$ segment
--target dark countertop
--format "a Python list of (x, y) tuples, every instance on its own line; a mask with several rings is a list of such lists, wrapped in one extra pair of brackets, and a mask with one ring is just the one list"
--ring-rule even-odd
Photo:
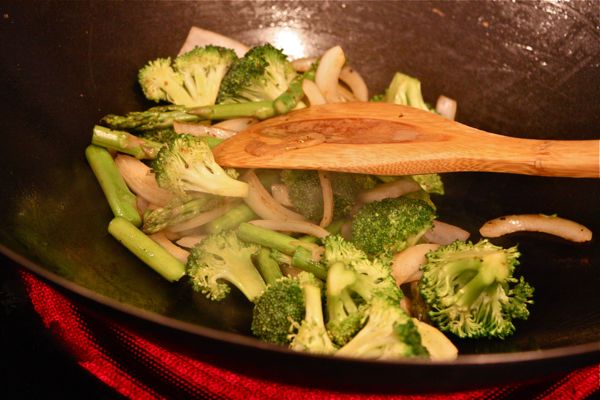
[(117, 399), (122, 398), (74, 361), (65, 349), (60, 346), (44, 326), (40, 318), (35, 312), (30, 302), (15, 265), (1, 256), (2, 266), (0, 270), (0, 397), (8, 399), (56, 398)]

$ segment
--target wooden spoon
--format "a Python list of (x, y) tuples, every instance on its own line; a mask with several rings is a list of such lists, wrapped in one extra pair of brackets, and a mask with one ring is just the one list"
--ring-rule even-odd
[(244, 168), (307, 169), (388, 175), (400, 175), (442, 172), (471, 171), (499, 172), (547, 176), (584, 177), (600, 178), (600, 140), (572, 140), (568, 141), (523, 139), (498, 135), (479, 130), (415, 108), (384, 103), (339, 103), (314, 106), (260, 122), (219, 145), (213, 150), (217, 161), (221, 166)]

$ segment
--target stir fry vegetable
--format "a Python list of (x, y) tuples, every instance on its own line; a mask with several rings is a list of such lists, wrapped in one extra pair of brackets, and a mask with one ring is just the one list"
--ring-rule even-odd
[[(300, 108), (328, 102), (369, 101), (368, 88), (359, 73), (348, 64), (341, 46), (332, 47), (318, 58), (290, 61), (282, 51), (267, 43), (247, 50), (241, 44), (234, 50), (205, 43), (198, 48), (186, 43), (186, 51), (175, 57), (158, 58), (141, 67), (138, 75), (141, 92), (158, 106), (121, 115), (107, 115), (93, 128), (92, 143), (85, 153), (115, 215), (108, 232), (169, 281), (187, 280), (190, 288), (217, 302), (227, 298), (232, 290), (239, 290), (253, 306), (252, 333), (260, 340), (306, 352), (376, 359), (428, 357), (434, 360), (453, 360), (458, 353), (450, 338), (504, 338), (514, 333), (518, 319), (527, 319), (534, 290), (517, 271), (519, 252), (516, 247), (502, 248), (484, 240), (477, 243), (468, 242), (469, 232), (438, 220), (435, 199), (446, 191), (440, 174), (388, 177), (317, 171), (273, 170), (237, 171), (220, 167), (215, 161), (211, 148), (254, 122)], [(424, 100), (419, 79), (397, 72), (384, 92), (369, 100), (403, 104), (454, 118), (457, 102), (441, 95), (435, 109)], [(591, 233), (580, 225), (553, 217), (542, 218), (542, 227), (535, 225), (540, 218), (511, 216), (504, 219), (521, 221), (518, 228), (511, 229), (494, 220), (483, 227), (481, 234), (492, 237), (523, 229), (539, 230), (579, 241), (591, 240)], [(581, 233), (570, 236), (567, 231), (572, 227)], [(558, 230), (549, 226), (560, 220)]]

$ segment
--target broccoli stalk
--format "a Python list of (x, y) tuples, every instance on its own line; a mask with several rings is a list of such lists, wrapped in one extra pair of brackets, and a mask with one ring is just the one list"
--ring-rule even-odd
[(214, 157), (208, 145), (200, 138), (182, 133), (165, 144), (153, 162), (153, 167), (158, 185), (183, 197), (189, 192), (203, 192), (222, 196), (239, 197), (245, 197), (248, 192), (248, 184), (232, 178), (215, 162)]
[(314, 259), (311, 249), (315, 247), (313, 244), (307, 243), (285, 234), (244, 222), (239, 225), (237, 231), (238, 238), (243, 241), (260, 245), (277, 251), (292, 257), (291, 265), (313, 274), (320, 279), (324, 280), (327, 276), (327, 271), (319, 262)]
[(142, 230), (148, 234), (153, 234), (166, 228), (186, 221), (201, 213), (213, 208), (220, 204), (221, 200), (213, 196), (204, 194), (186, 202), (153, 209), (149, 210), (144, 214)]
[(423, 267), (423, 277), (419, 284), (420, 292), (429, 309), (428, 316), (441, 330), (450, 332), (462, 338), (495, 337), (502, 339), (514, 333), (515, 329), (512, 319), (527, 319), (529, 315), (526, 305), (532, 303), (533, 288), (521, 277), (520, 281), (513, 277), (514, 269), (518, 262), (519, 253), (516, 247), (506, 249), (494, 245), (485, 239), (477, 243), (457, 241), (427, 254), (427, 262)]
[(112, 211), (115, 217), (121, 217), (136, 226), (141, 225), (142, 221), (141, 217), (137, 209), (136, 200), (136, 196), (130, 191), (120, 173), (110, 153), (104, 148), (93, 145), (89, 145), (85, 151), (86, 158), (102, 189)]
[(209, 235), (191, 250), (186, 267), (194, 289), (203, 293), (212, 300), (223, 300), (230, 291), (229, 285), (222, 281), (226, 281), (237, 287), (249, 300), (253, 301), (261, 295), (267, 286), (252, 261), (252, 257), (260, 250), (258, 246), (245, 243), (239, 240), (233, 230), (221, 233)]
[(161, 148), (163, 144), (147, 139), (141, 138), (124, 131), (114, 130), (104, 127), (96, 125), (93, 129), (92, 144), (123, 153), (131, 155), (138, 159), (154, 159)]
[(401, 251), (407, 247), (415, 244), (426, 231), (431, 228), (435, 215), (434, 209), (423, 200), (401, 197), (381, 200), (364, 205), (355, 216), (352, 222), (352, 242), (360, 249), (372, 256), (381, 255), (388, 255)]
[(320, 354), (333, 354), (337, 349), (329, 337), (324, 320), (322, 302), (322, 283), (313, 275), (307, 272), (303, 272), (298, 275), (298, 279), (304, 296), (305, 313), (304, 317), (300, 323), (295, 321), (294, 326), (298, 331), (291, 335), (292, 339), (290, 346), (291, 349), (297, 351), (305, 351)]
[(420, 334), (412, 320), (396, 303), (386, 297), (374, 297), (365, 314), (366, 322), (360, 331), (346, 344), (334, 354), (338, 356), (355, 357), (374, 359), (393, 359), (401, 357), (428, 356), (428, 352), (422, 344)]
[(275, 282), (279, 279), (283, 277), (279, 264), (276, 260), (271, 257), (271, 250), (265, 248), (261, 248), (256, 258), (256, 261), (261, 275), (267, 284), (271, 284)]
[(257, 218), (257, 216), (251, 208), (244, 203), (240, 203), (229, 210), (224, 214), (207, 223), (204, 228), (209, 233), (218, 233), (237, 228), (242, 222), (246, 222)]
[(172, 282), (178, 280), (185, 275), (185, 266), (160, 245), (142, 232), (131, 223), (125, 219), (120, 217), (115, 217), (109, 224), (108, 229), (109, 233), (146, 264), (152, 268), (166, 279)]

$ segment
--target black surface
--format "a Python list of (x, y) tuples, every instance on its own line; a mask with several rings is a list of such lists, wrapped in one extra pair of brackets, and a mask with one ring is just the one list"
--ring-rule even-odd
[(39, 316), (33, 309), (18, 272), (18, 266), (1, 256), (0, 259), (0, 355), (0, 396), (7, 399), (60, 398), (113, 399), (121, 399), (121, 396), (77, 364), (68, 351), (62, 347), (43, 324)]
[[(314, 55), (334, 44), (342, 44), (354, 66), (364, 74), (370, 87), (381, 91), (397, 69), (421, 78), (428, 101), (443, 93), (459, 99), (459, 119), (467, 124), (504, 134), (540, 138), (598, 138), (600, 107), (599, 19), (596, 0), (568, 3), (532, 2), (405, 2), (401, 3), (317, 2), (296, 3), (68, 2), (3, 2), (0, 8), (0, 84), (0, 127), (6, 139), (0, 147), (0, 245), (5, 253), (64, 288), (108, 306), (98, 310), (111, 318), (136, 316), (165, 338), (189, 337), (179, 345), (201, 342), (212, 345), (209, 357), (219, 364), (284, 381), (325, 385), (328, 377), (343, 372), (348, 376), (362, 378), (338, 383), (353, 388), (384, 382), (389, 390), (402, 385), (431, 390), (430, 374), (437, 376), (437, 390), (535, 377), (599, 361), (600, 298), (598, 298), (600, 255), (598, 240), (582, 247), (532, 235), (518, 235), (505, 239), (504, 244), (520, 243), (524, 256), (522, 271), (538, 290), (531, 320), (519, 325), (519, 333), (505, 342), (462, 344), (460, 350), (483, 355), (460, 359), (454, 365), (403, 362), (375, 363), (300, 355), (264, 345), (243, 335), (247, 311), (234, 302), (198, 310), (179, 285), (168, 285), (107, 235), (106, 226), (112, 216), (82, 155), (94, 123), (107, 112), (119, 113), (148, 107), (135, 84), (136, 70), (152, 57), (175, 54), (191, 25), (197, 24), (253, 44), (273, 38), (282, 30), (291, 29), (305, 42), (307, 55)], [(483, 221), (503, 213), (533, 212), (554, 213), (586, 223), (600, 233), (599, 181), (537, 178), (484, 174), (458, 174), (447, 177), (448, 194), (440, 204), (440, 213), (447, 222), (460, 224), (474, 233)], [(248, 361), (232, 364), (231, 354), (260, 357), (262, 369)], [(294, 373), (298, 365), (306, 369), (303, 377)]]

